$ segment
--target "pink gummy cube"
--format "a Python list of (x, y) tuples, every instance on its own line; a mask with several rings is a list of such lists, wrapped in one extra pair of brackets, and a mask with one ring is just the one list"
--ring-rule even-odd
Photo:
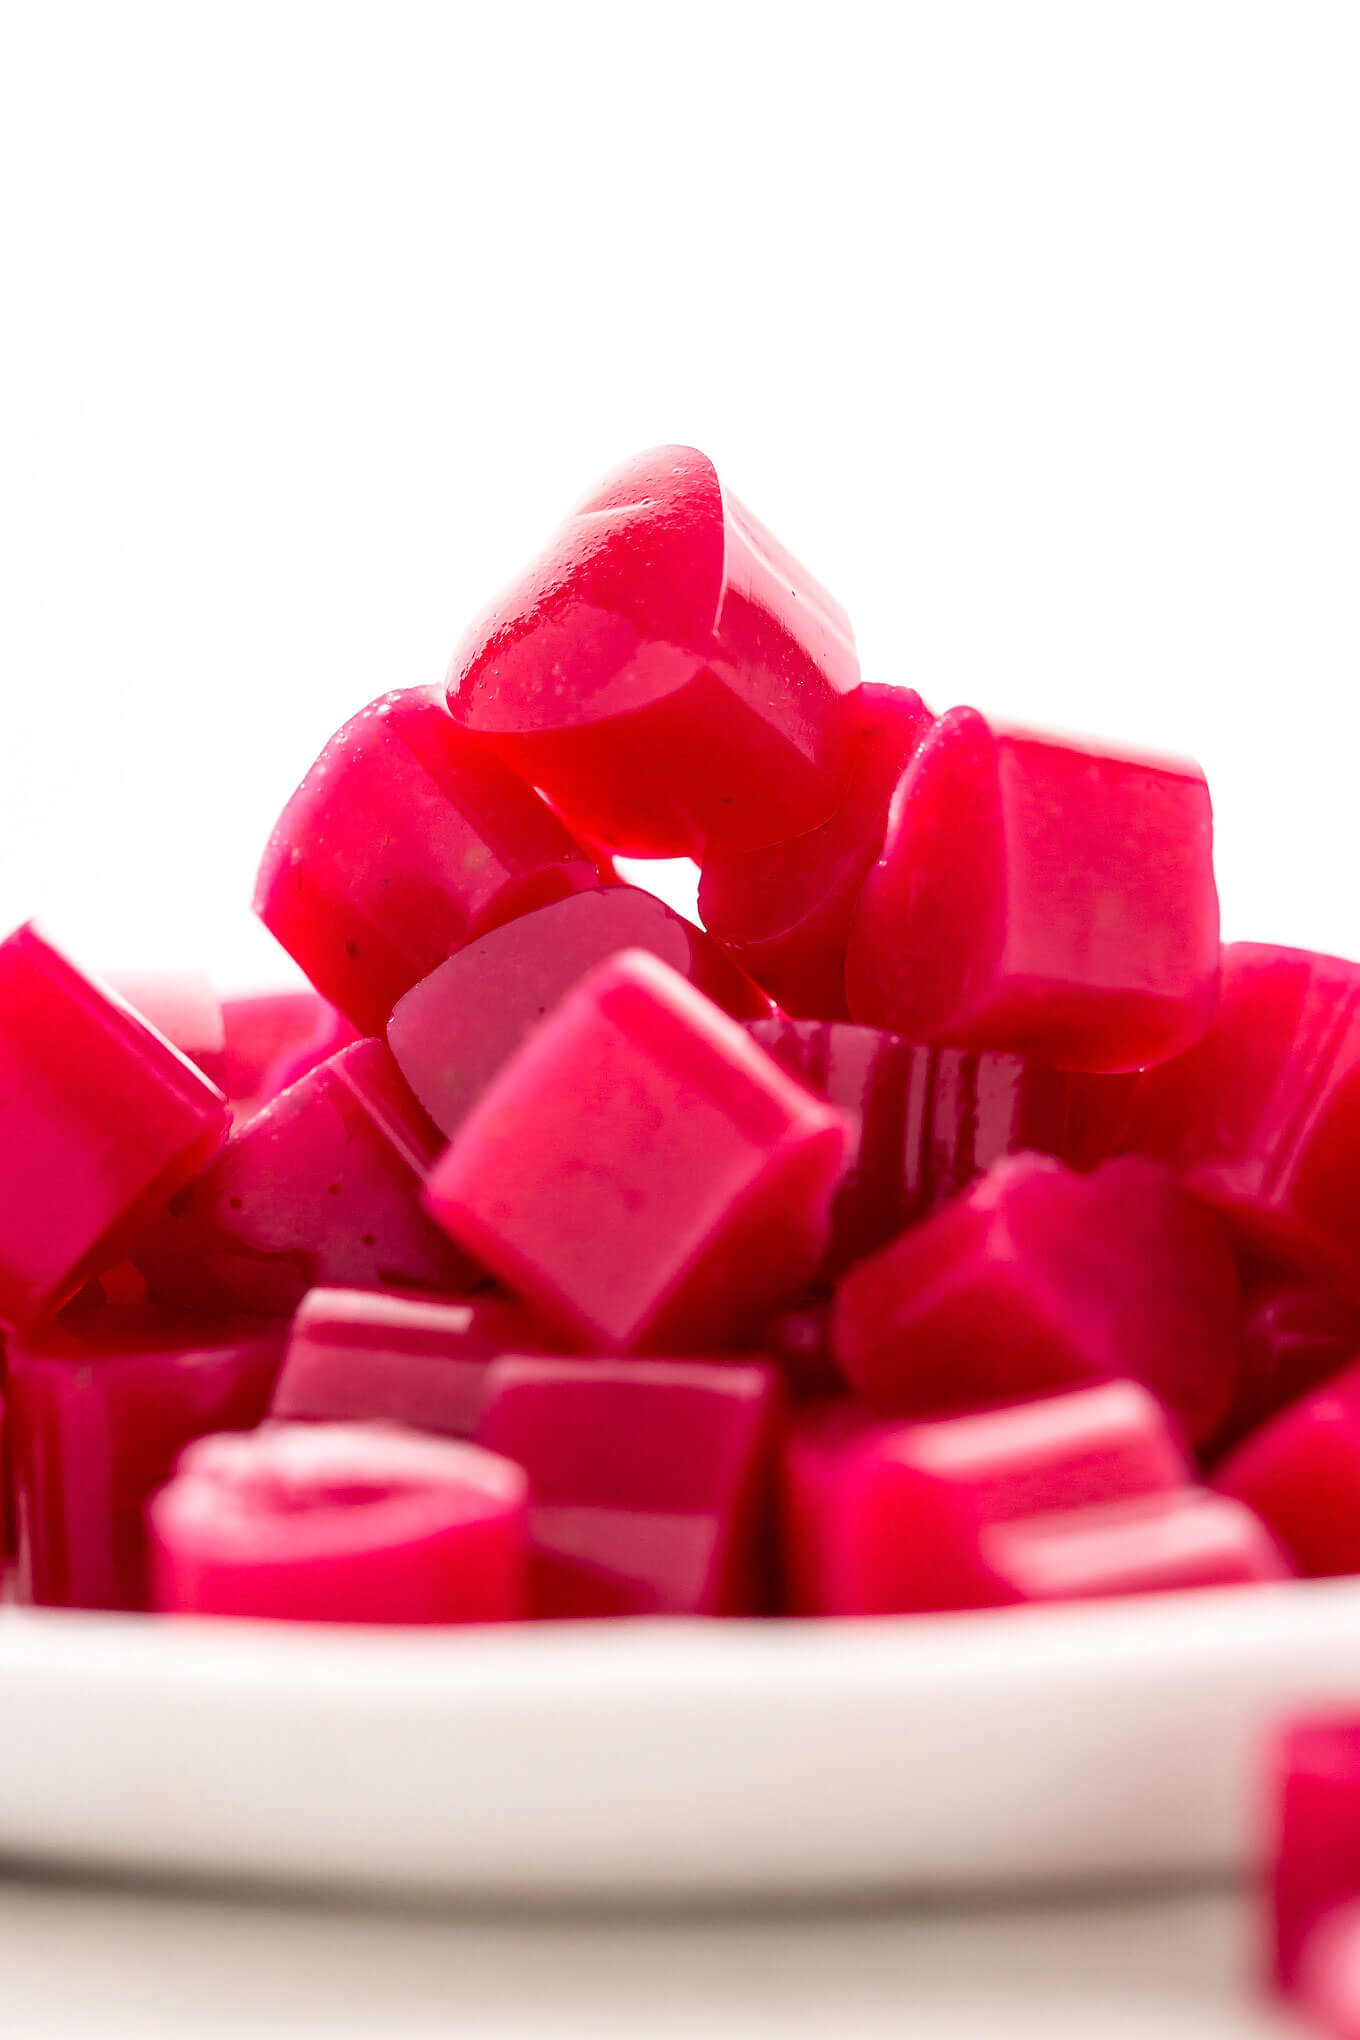
[(25, 1328), (53, 1311), (102, 1265), (113, 1262), (145, 1218), (206, 1160), (225, 1134), (229, 1112), (223, 1096), (205, 1076), (111, 992), (87, 977), (29, 924), (0, 944), (0, 1320)]
[(502, 762), (488, 743), (453, 721), (436, 690), (418, 688), (382, 695), (333, 736), (283, 811), (260, 865), (255, 910), (321, 993), (365, 1035), (381, 1034), (398, 999), (463, 943), (526, 911), (600, 881), (592, 859), (540, 797)]
[(1248, 1292), (1242, 1352), (1232, 1403), (1214, 1447), (1216, 1455), (1237, 1444), (1273, 1414), (1339, 1372), (1350, 1361), (1360, 1355), (1360, 1301), (1340, 1289), (1275, 1273), (1257, 1278)]
[(1334, 2040), (1360, 2040), (1360, 1896), (1324, 1912), (1310, 1928), (1298, 1958), (1290, 1991), (1312, 2029)]
[(508, 1057), (589, 969), (625, 949), (646, 950), (668, 964), (724, 1009), (740, 1017), (769, 1012), (769, 1001), (704, 932), (649, 894), (627, 885), (586, 890), (521, 918), (467, 945), (399, 1000), (387, 1031), (388, 1044), (409, 1085), (436, 1125), (450, 1136)]
[(311, 990), (287, 992), (265, 992), (228, 997), (221, 1003), (225, 1043), (225, 1092), (235, 1102), (253, 1103), (273, 1089), (269, 1074), (285, 1060), (297, 1054), (310, 1039), (317, 1035), (335, 1009)]
[(1053, 1602), (1227, 1585), (1259, 1584), (1290, 1577), (1289, 1561), (1259, 1519), (1245, 1505), (1194, 1487), (1177, 1492), (997, 1523), (984, 1528), (981, 1540), (983, 1561), (1002, 1587), (997, 1600), (1015, 1603)]
[(776, 1396), (773, 1370), (757, 1363), (665, 1360), (539, 1359), (514, 1357), (493, 1363), (477, 1433), (480, 1442), (525, 1467), (530, 1487), (529, 1527), (533, 1609), (541, 1616), (750, 1613), (767, 1606), (770, 1564), (766, 1521)]
[(107, 981), (117, 994), (220, 1089), (227, 1091), (227, 1059), (223, 1009), (211, 979), (206, 973), (119, 973)]
[(1360, 965), (1305, 951), (1236, 943), (1224, 949), (1221, 1002), (1213, 1027), (1197, 1048), (1139, 1080), (1125, 1144), (1174, 1166), (1196, 1192), (1229, 1213), (1237, 1225), (1270, 1253), (1313, 1269), (1360, 1276)]
[(525, 1483), (521, 1469), (474, 1445), (378, 1425), (273, 1425), (250, 1435), (205, 1437), (181, 1456), (175, 1476), (150, 1505), (155, 1605), (161, 1613), (383, 1624), (435, 1624), (513, 1620), (524, 1613)]
[(989, 1606), (1005, 1596), (980, 1547), (983, 1525), (1010, 1518), (1070, 1509), (1182, 1487), (1193, 1475), (1157, 1401), (1133, 1382), (1111, 1382), (1069, 1393), (933, 1421), (878, 1421), (847, 1403), (805, 1413), (791, 1427), (784, 1464), (785, 1571), (791, 1609), (801, 1614), (846, 1615)]
[(852, 728), (842, 699), (858, 683), (858, 664), (846, 614), (720, 484), (712, 463), (692, 448), (668, 445), (639, 456), (601, 484), (571, 518), (526, 576), (473, 626), (455, 656), (448, 679), (449, 707), (469, 730), (485, 734), (512, 766), (590, 834), (616, 850), (637, 855), (680, 855), (780, 841), (822, 824), (844, 786)]
[(844, 981), (846, 944), (860, 889), (882, 846), (891, 793), (934, 718), (911, 689), (865, 683), (853, 697), (856, 724), (850, 774), (843, 800), (822, 827), (765, 848), (707, 856), (700, 881), (699, 908), (704, 924), (789, 1014), (824, 1020), (848, 1019)]
[(1292, 1722), (1277, 1739), (1271, 1761), (1271, 1804), (1273, 1820), (1270, 1853), (1274, 1980), (1286, 1992), (1297, 1984), (1313, 1932), (1337, 1906), (1360, 1898), (1360, 1717), (1338, 1713), (1314, 1715)]
[(481, 1274), (427, 1218), (420, 1205), (420, 1177), (440, 1150), (439, 1137), (409, 1093), (381, 1042), (359, 1042), (314, 1070), (238, 1129), (200, 1177), (177, 1192), (135, 1244), (134, 1258), (155, 1297), (183, 1308), (234, 1308), (289, 1315), (312, 1286), (427, 1289), (445, 1293), (467, 1290)]
[(1007, 1055), (916, 1046), (875, 1028), (779, 1018), (751, 1022), (750, 1033), (784, 1070), (818, 1096), (854, 1116), (861, 1128), (855, 1154), (832, 1206), (832, 1230), (823, 1274), (833, 1277), (920, 1218), (943, 1205), (996, 1162), (1020, 1150), (1062, 1153), (1067, 1138), (1069, 1076), (1044, 1065)]
[(1110, 1377), (1138, 1379), (1166, 1404), (1193, 1443), (1211, 1437), (1223, 1420), (1233, 1388), (1241, 1326), (1241, 1287), (1228, 1237), (1221, 1223), (1164, 1169), (1136, 1158), (1117, 1159), (1082, 1177), (1050, 1158), (1023, 1154), (1000, 1164), (950, 1205), (851, 1271), (838, 1290), (833, 1320), (835, 1356), (857, 1393), (886, 1412), (927, 1413)]
[(505, 1064), (465, 1121), (425, 1185), (428, 1207), (459, 1242), (546, 1317), (602, 1351), (697, 1350), (723, 1343), (768, 1310), (797, 1297), (819, 1262), (826, 1244), (829, 1203), (844, 1163), (850, 1131), (846, 1118), (788, 1079), (737, 1023), (655, 956), (628, 951), (589, 974)]
[(186, 1444), (207, 1432), (249, 1428), (263, 1419), (283, 1352), (283, 1329), (259, 1319), (216, 1319), (108, 1306), (67, 1313), (59, 1327), (8, 1343), (7, 1419), (17, 1532), (17, 1590), (19, 1599), (36, 1605), (115, 1610), (143, 1609), (149, 1600), (143, 1510)]
[(1078, 1070), (1130, 1071), (1178, 1053), (1200, 1038), (1212, 1017), (1218, 972), (1219, 920), (1212, 866), (1210, 797), (1200, 768), (1176, 761), (1137, 758), (1058, 737), (994, 727), (972, 709), (954, 709), (926, 735), (894, 794), (882, 854), (865, 883), (848, 944), (846, 978), (851, 1016), (920, 1039), (1033, 1054)]
[(457, 1302), (339, 1289), (312, 1289), (296, 1312), (271, 1408), (274, 1418), (286, 1420), (352, 1420), (394, 1423), (451, 1436), (473, 1436), (487, 1373), (492, 1361), (502, 1354), (557, 1350), (554, 1343), (517, 1302), (490, 1295), (474, 1295)]
[(1360, 1572), (1360, 1364), (1358, 1360), (1327, 1382), (1274, 1415), (1233, 1450), (1214, 1473), (1215, 1487), (1249, 1504), (1270, 1525), (1304, 1576), (1317, 1577)]

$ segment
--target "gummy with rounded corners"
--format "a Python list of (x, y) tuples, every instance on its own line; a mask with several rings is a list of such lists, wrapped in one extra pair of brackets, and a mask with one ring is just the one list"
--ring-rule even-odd
[(223, 1092), (227, 1092), (227, 1058), (223, 1009), (210, 976), (204, 972), (119, 972), (108, 979), (111, 988), (146, 1021)]
[(255, 911), (316, 987), (364, 1035), (381, 1035), (398, 999), (463, 943), (518, 915), (601, 881), (598, 869), (547, 804), (504, 763), (491, 745), (453, 719), (435, 689), (418, 688), (388, 693), (371, 703), (334, 735), (287, 804), (268, 843), (256, 882)]
[(1193, 1486), (1170, 1492), (987, 1525), (980, 1540), (984, 1564), (1001, 1584), (1000, 1603), (1057, 1602), (1214, 1586), (1262, 1584), (1291, 1577), (1289, 1561), (1260, 1519), (1246, 1505)]
[(591, 836), (626, 855), (672, 856), (775, 842), (815, 828), (828, 818), (844, 788), (855, 728), (842, 703), (860, 678), (849, 621), (839, 606), (721, 485), (711, 461), (690, 447), (664, 446), (638, 456), (606, 480), (573, 514), (525, 576), (478, 620), (455, 653), (448, 677), (449, 708), (465, 728), (487, 738), (515, 770)]
[(647, 892), (622, 884), (580, 892), (490, 932), (452, 956), (398, 1002), (387, 1030), (388, 1046), (416, 1097), (442, 1131), (451, 1136), (501, 1066), (586, 971), (624, 949), (640, 949), (658, 956), (727, 1011), (739, 1017), (769, 1013), (770, 1001), (703, 931)]

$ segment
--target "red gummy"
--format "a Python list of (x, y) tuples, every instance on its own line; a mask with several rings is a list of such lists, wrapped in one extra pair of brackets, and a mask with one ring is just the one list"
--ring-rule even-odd
[(210, 1081), (115, 995), (88, 978), (29, 924), (0, 944), (0, 1320), (24, 1328), (52, 1312), (102, 1265), (113, 1262), (149, 1213), (199, 1167), (223, 1138), (229, 1118), (225, 1099)]
[(1317, 1577), (1360, 1572), (1360, 1362), (1354, 1362), (1335, 1377), (1286, 1407), (1252, 1433), (1226, 1457), (1213, 1476), (1216, 1488), (1249, 1504), (1270, 1525), (1304, 1576)]
[(1279, 1274), (1259, 1280), (1249, 1293), (1239, 1369), (1231, 1407), (1215, 1448), (1219, 1453), (1242, 1440), (1276, 1412), (1335, 1375), (1360, 1353), (1360, 1301), (1342, 1291)]
[(463, 1123), (426, 1183), (427, 1205), (452, 1236), (548, 1319), (600, 1351), (699, 1350), (723, 1344), (764, 1313), (800, 1295), (825, 1251), (830, 1198), (843, 1167), (849, 1134), (848, 1120), (789, 1080), (738, 1024), (657, 958), (628, 951), (590, 973), (506, 1063)]
[(1249, 1508), (1229, 1498), (1188, 1487), (1177, 1492), (994, 1524), (982, 1532), (984, 1562), (1000, 1584), (999, 1603), (1057, 1602), (1216, 1586), (1257, 1584), (1289, 1578), (1289, 1564), (1268, 1530)]
[(692, 448), (668, 445), (640, 455), (601, 484), (570, 518), (528, 574), (477, 622), (456, 653), (448, 679), (449, 708), (468, 729), (486, 736), (519, 774), (594, 837), (625, 854), (675, 856), (782, 841), (824, 823), (843, 791), (851, 732), (841, 700), (859, 681), (852, 634), (845, 613), (721, 485), (711, 462)]
[(16, 1505), (18, 1597), (36, 1605), (104, 1610), (136, 1610), (149, 1604), (143, 1510), (186, 1444), (209, 1431), (251, 1428), (264, 1417), (283, 1352), (283, 1330), (260, 1321), (176, 1317), (154, 1310), (104, 1308), (66, 1316), (61, 1327), (9, 1343), (7, 1401), (10, 1464)]
[(1292, 1723), (1278, 1739), (1271, 1762), (1274, 1831), (1271, 1838), (1271, 1899), (1274, 1979), (1285, 1992), (1295, 1987), (1314, 1930), (1339, 1904), (1360, 1898), (1360, 1719), (1351, 1714), (1309, 1716)]
[(775, 1018), (752, 1023), (750, 1033), (788, 1074), (859, 1121), (859, 1141), (832, 1207), (832, 1231), (823, 1274), (834, 1276), (946, 1202), (998, 1161), (1022, 1149), (1061, 1153), (1067, 1137), (1069, 1077), (1047, 1066), (1008, 1055), (919, 1047), (879, 1030), (842, 1023)]
[(1180, 1172), (1195, 1191), (1227, 1212), (1248, 1237), (1272, 1254), (1318, 1271), (1360, 1275), (1360, 964), (1299, 950), (1240, 942), (1224, 949), (1221, 999), (1214, 1025), (1201, 1043), (1179, 1059), (1143, 1076), (1135, 1092), (1126, 1145), (1165, 1161)]
[(846, 984), (852, 1017), (920, 1039), (1033, 1054), (1074, 1069), (1117, 1072), (1139, 1068), (1186, 1050), (1204, 1032), (1212, 1016), (1218, 971), (1219, 920), (1212, 866), (1210, 801), (1200, 768), (1177, 761), (1136, 758), (1068, 740), (991, 725), (973, 709), (954, 709), (926, 735), (893, 797), (883, 850), (863, 889), (847, 949)]
[(176, 973), (119, 973), (109, 980), (112, 989), (147, 1022), (221, 1090), (227, 1092), (227, 1059), (223, 1007), (207, 973)]
[(288, 1315), (315, 1286), (426, 1289), (446, 1293), (467, 1290), (481, 1274), (420, 1209), (420, 1180), (441, 1149), (440, 1137), (416, 1104), (382, 1043), (363, 1040), (340, 1053), (265, 1106), (233, 1135), (201, 1176), (177, 1192), (135, 1244), (133, 1257), (159, 1300), (193, 1310), (241, 1309)]
[(936, 1421), (879, 1421), (847, 1404), (807, 1413), (791, 1428), (784, 1465), (785, 1573), (792, 1611), (810, 1615), (891, 1613), (992, 1605), (1005, 1598), (1004, 1585), (983, 1557), (983, 1526), (1010, 1518), (1086, 1507), (1120, 1498), (1175, 1489), (1191, 1480), (1191, 1468), (1156, 1401), (1132, 1381), (1112, 1383)]
[(1049, 1158), (1023, 1154), (999, 1165), (947, 1207), (854, 1269), (839, 1287), (832, 1321), (837, 1360), (860, 1396), (886, 1412), (927, 1413), (1110, 1377), (1139, 1379), (1171, 1410), (1193, 1443), (1210, 1438), (1223, 1420), (1233, 1388), (1241, 1326), (1240, 1284), (1228, 1236), (1221, 1223), (1165, 1170), (1137, 1158), (1119, 1158), (1082, 1177)]
[(524, 1614), (525, 1480), (519, 1468), (474, 1445), (375, 1425), (274, 1425), (247, 1437), (213, 1436), (191, 1446), (149, 1510), (156, 1609), (162, 1613), (400, 1625), (504, 1621)]
[(500, 1297), (477, 1294), (459, 1302), (337, 1289), (313, 1289), (296, 1312), (271, 1408), (275, 1419), (386, 1422), (450, 1436), (473, 1436), (489, 1367), (500, 1354), (556, 1350), (551, 1340), (520, 1305)]
[(768, 1366), (736, 1362), (536, 1359), (513, 1357), (493, 1364), (477, 1434), (481, 1443), (523, 1465), (529, 1478), (532, 1606), (541, 1617), (665, 1614), (719, 1615), (759, 1612), (766, 1606), (769, 1563), (766, 1535), (769, 1464), (776, 1404), (775, 1377)]
[(381, 1034), (398, 999), (461, 945), (516, 916), (600, 881), (596, 865), (540, 797), (499, 759), (491, 746), (450, 717), (436, 690), (419, 688), (385, 694), (354, 717), (331, 739), (283, 811), (261, 862), (255, 898), (256, 912), (313, 983), (364, 1035)]
[(846, 793), (836, 811), (821, 827), (792, 839), (754, 850), (712, 854), (705, 861), (698, 892), (702, 922), (789, 1014), (817, 1019), (848, 1019), (844, 978), (846, 943), (861, 888), (882, 846), (890, 800), (896, 785), (933, 719), (914, 690), (864, 683), (854, 697), (856, 728)]
[(388, 1044), (410, 1087), (435, 1123), (450, 1136), (505, 1061), (587, 970), (624, 949), (641, 949), (659, 957), (723, 1008), (739, 1017), (769, 1012), (769, 1001), (704, 932), (648, 893), (629, 886), (617, 885), (581, 892), (491, 932), (449, 959), (398, 1002), (387, 1031)]

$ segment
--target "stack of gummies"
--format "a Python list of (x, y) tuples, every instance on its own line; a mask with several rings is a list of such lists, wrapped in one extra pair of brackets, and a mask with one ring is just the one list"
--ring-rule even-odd
[[(445, 686), (384, 694), (330, 740), (281, 816), (260, 868), (255, 906), (315, 993), (221, 1001), (195, 978), (98, 984), (30, 925), (0, 944), (0, 1277), (9, 1527), (18, 1597), (47, 1606), (398, 1623), (663, 1613), (841, 1615), (989, 1608), (1360, 1569), (1360, 966), (1303, 951), (1220, 942), (1207, 784), (1194, 764), (999, 723), (860, 675), (846, 615), (689, 448), (663, 447), (612, 476), (464, 640)], [(613, 857), (695, 860), (702, 927), (618, 875)]]

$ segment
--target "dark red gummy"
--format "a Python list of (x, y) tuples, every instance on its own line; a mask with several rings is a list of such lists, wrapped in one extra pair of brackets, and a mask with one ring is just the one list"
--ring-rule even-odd
[(203, 1310), (242, 1309), (287, 1315), (314, 1286), (423, 1289), (455, 1293), (471, 1287), (481, 1274), (420, 1209), (420, 1180), (440, 1152), (441, 1138), (417, 1106), (381, 1042), (363, 1040), (319, 1067), (267, 1105), (234, 1134), (205, 1172), (176, 1194), (136, 1244), (133, 1256), (156, 1298), (179, 1307)]
[(834, 814), (820, 827), (788, 841), (749, 851), (706, 856), (698, 902), (704, 924), (789, 1014), (817, 1019), (848, 1019), (844, 977), (846, 943), (861, 887), (882, 846), (890, 799), (907, 763), (934, 718), (911, 689), (865, 683), (854, 696), (854, 747), (846, 793)]
[(490, 745), (452, 719), (435, 689), (413, 689), (384, 695), (360, 712), (332, 738), (285, 808), (266, 849), (257, 881), (255, 910), (313, 983), (364, 1035), (381, 1034), (398, 999), (462, 944), (534, 908), (601, 881), (597, 867), (542, 799), (504, 764)]
[(1218, 970), (1218, 907), (1212, 868), (1210, 802), (1203, 774), (1193, 764), (1133, 757), (1055, 737), (994, 727), (969, 708), (942, 716), (925, 738), (893, 796), (882, 853), (863, 887), (847, 951), (847, 997), (852, 1017), (917, 1039), (1039, 1055), (1064, 1067), (1125, 1072), (1172, 1056), (1198, 1040), (1212, 1017)]
[(1165, 1170), (1136, 1158), (1117, 1159), (1082, 1177), (1050, 1158), (1023, 1154), (999, 1165), (946, 1208), (853, 1269), (837, 1291), (832, 1337), (838, 1362), (860, 1396), (888, 1412), (927, 1413), (1110, 1377), (1139, 1379), (1171, 1409), (1193, 1443), (1209, 1439), (1224, 1419), (1233, 1388), (1241, 1329), (1241, 1289), (1230, 1241), (1221, 1223)]
[(497, 929), (462, 949), (398, 1001), (387, 1031), (388, 1045), (414, 1093), (436, 1124), (450, 1136), (505, 1061), (586, 971), (624, 949), (641, 949), (656, 955), (727, 1011), (739, 1017), (768, 1013), (769, 1001), (705, 933), (651, 895), (630, 886), (616, 885), (579, 893)]
[(846, 614), (720, 484), (712, 463), (692, 448), (668, 445), (640, 455), (600, 485), (570, 518), (528, 574), (476, 623), (456, 653), (448, 679), (449, 706), (465, 727), (487, 737), (518, 773), (590, 834), (619, 852), (652, 856), (691, 855), (780, 841), (821, 825), (843, 793), (852, 731), (841, 700), (859, 681), (852, 635)]
[(776, 1400), (776, 1380), (770, 1367), (731, 1360), (714, 1361), (507, 1358), (493, 1363), (477, 1434), (481, 1443), (524, 1466), (529, 1478), (532, 1606), (540, 1616), (755, 1613), (767, 1607), (769, 1568), (768, 1482)]
[(0, 944), (0, 1320), (24, 1328), (51, 1314), (103, 1265), (113, 1262), (149, 1214), (199, 1167), (225, 1135), (229, 1108), (215, 1085), (116, 996), (86, 976), (29, 924)]
[(21, 1600), (41, 1606), (130, 1611), (148, 1605), (147, 1557), (143, 1518), (146, 1501), (167, 1478), (182, 1447), (207, 1432), (254, 1427), (266, 1412), (283, 1351), (283, 1330), (257, 1320), (222, 1320), (107, 1307), (65, 1317), (62, 1327), (8, 1342), (7, 1422), (17, 1528), (16, 1589)]

